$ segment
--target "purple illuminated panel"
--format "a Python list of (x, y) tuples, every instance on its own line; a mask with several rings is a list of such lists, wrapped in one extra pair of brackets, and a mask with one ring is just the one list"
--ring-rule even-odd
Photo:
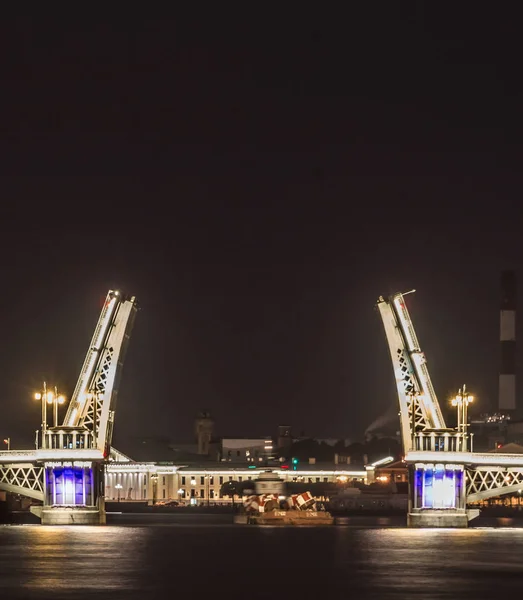
[(56, 506), (89, 506), (93, 505), (92, 472), (92, 468), (78, 467), (53, 467), (46, 469), (46, 487), (47, 491), (46, 500), (47, 505)]
[(434, 467), (428, 466), (417, 469), (414, 474), (415, 498), (415, 508), (440, 509), (453, 509), (460, 508), (460, 500), (463, 482), (463, 474), (460, 470), (450, 469), (441, 464)]
[(423, 471), (420, 469), (416, 469), (414, 472), (414, 485), (415, 489), (414, 494), (414, 500), (413, 498), (415, 508), (419, 508), (422, 506), (423, 484)]

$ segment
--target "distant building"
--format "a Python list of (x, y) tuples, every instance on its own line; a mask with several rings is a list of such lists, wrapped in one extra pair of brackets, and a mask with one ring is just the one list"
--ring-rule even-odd
[(196, 419), (195, 426), (195, 430), (197, 441), (197, 453), (200, 455), (209, 455), (211, 442), (214, 428), (214, 423), (209, 413), (205, 411), (201, 411)]
[(469, 432), (471, 436), (473, 451), (483, 452), (491, 450), (510, 441), (517, 441), (523, 431), (521, 428), (518, 433), (518, 423), (512, 423), (509, 415), (498, 413), (492, 414), (483, 414), (478, 418), (472, 419), (469, 428)]
[(273, 440), (268, 436), (263, 438), (222, 438), (221, 443), (221, 462), (248, 463), (258, 464), (273, 456), (274, 450)]
[(381, 466), (377, 466), (375, 469), (375, 473), (374, 478), (376, 482), (380, 482), (386, 484), (408, 483), (408, 469), (406, 463), (402, 461), (397, 461)]
[(293, 442), (292, 431), (291, 426), (285, 425), (279, 425), (278, 429), (277, 450), (284, 455), (288, 454)]
[[(135, 462), (123, 454), (111, 452), (111, 461), (107, 464), (105, 482), (105, 497), (107, 501), (130, 501), (154, 504), (160, 501), (174, 500), (182, 504), (200, 505), (217, 504), (231, 504), (233, 500), (221, 493), (222, 485), (228, 481), (244, 481), (256, 479), (259, 473), (266, 470), (263, 466), (256, 469), (253, 463), (232, 463), (207, 461), (188, 465), (159, 462)], [(364, 467), (336, 467), (331, 464), (306, 464), (297, 466), (297, 470), (275, 466), (267, 467), (285, 481), (309, 484), (316, 483), (357, 484), (366, 485), (368, 474)]]

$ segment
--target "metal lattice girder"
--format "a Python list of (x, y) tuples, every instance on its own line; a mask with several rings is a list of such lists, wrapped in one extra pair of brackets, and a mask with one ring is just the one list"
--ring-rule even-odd
[(64, 422), (64, 427), (83, 427), (92, 432), (96, 441), (96, 447), (107, 455), (111, 444), (118, 388), (125, 354), (137, 309), (135, 298), (123, 296), (118, 291), (109, 291), (84, 362), (82, 370), (73, 394)]
[[(414, 433), (425, 430), (427, 427), (427, 420), (426, 415), (425, 408), (420, 395), (412, 395), (407, 398), (407, 405), (408, 417), (411, 423), (414, 427)], [(414, 409), (414, 419), (412, 412)], [(412, 432), (412, 426), (411, 429)]]
[(11, 464), (0, 465), (0, 489), (8, 492), (15, 493), (43, 501), (44, 497), (43, 484), (43, 467), (28, 463)]
[(413, 395), (422, 394), (422, 388), (416, 378), (414, 365), (403, 337), (400, 326), (394, 312), (392, 303), (381, 298), (377, 305), (383, 322), (392, 362), (399, 403), (402, 441), (405, 453), (412, 449), (413, 430), (412, 425), (416, 431), (434, 427), (430, 419), (423, 401), (415, 401), (415, 422), (412, 418), (411, 407)]
[(475, 502), (504, 494), (513, 493), (523, 489), (523, 467), (495, 467), (479, 466), (475, 468), (467, 468), (466, 473), (466, 488), (467, 502)]

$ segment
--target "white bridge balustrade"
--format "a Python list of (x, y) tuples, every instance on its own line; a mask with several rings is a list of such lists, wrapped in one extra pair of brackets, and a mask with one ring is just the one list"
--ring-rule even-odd
[(417, 432), (414, 437), (414, 450), (419, 451), (444, 452), (467, 452), (470, 441), (468, 437), (453, 430), (435, 430), (433, 431), (427, 431)]
[(93, 432), (83, 427), (61, 427), (59, 428), (51, 428), (47, 429), (43, 436), (42, 445), (42, 449), (88, 449), (96, 447), (95, 438)]

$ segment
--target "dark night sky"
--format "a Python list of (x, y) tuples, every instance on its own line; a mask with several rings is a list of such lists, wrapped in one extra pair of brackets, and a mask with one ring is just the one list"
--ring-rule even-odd
[(418, 3), (416, 12), (394, 7), (350, 14), (270, 15), (252, 21), (222, 14), (207, 18), (92, 22), (15, 19), (3, 22), (3, 56), (9, 56), (2, 80), (0, 267), (2, 276), (0, 299), (0, 437), (11, 435), (14, 448), (31, 444), (40, 413), (30, 395), (45, 377), (71, 395), (107, 289), (115, 287), (136, 295), (141, 305), (124, 370), (114, 443), (140, 432), (190, 440), (196, 411), (209, 408), (222, 435), (266, 435), (282, 422), (313, 435), (358, 438), (372, 421), (396, 404), (392, 373), (385, 337), (374, 304), (380, 294), (416, 288), (408, 303), (441, 401), (465, 382), (478, 396), (477, 412), (495, 407), (498, 366), (498, 293), (500, 270), (519, 267), (523, 248), (521, 217), (521, 84), (515, 15), (461, 14)]

